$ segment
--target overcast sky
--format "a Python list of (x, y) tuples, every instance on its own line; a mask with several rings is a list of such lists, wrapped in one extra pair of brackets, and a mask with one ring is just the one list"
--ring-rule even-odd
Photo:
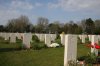
[(8, 21), (10, 19), (19, 17), (20, 15), (24, 15), (28, 16), (30, 20), (33, 24), (36, 23), (38, 17), (44, 17), (48, 18), (50, 22), (57, 21), (57, 20), (64, 23), (65, 22), (72, 20), (75, 21), (79, 21), (86, 18), (99, 19), (100, 19), (100, 0), (0, 0), (0, 24), (5, 25)]

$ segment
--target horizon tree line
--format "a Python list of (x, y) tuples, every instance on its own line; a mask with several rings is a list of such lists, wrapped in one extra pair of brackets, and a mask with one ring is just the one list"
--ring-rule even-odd
[(15, 19), (11, 19), (7, 21), (9, 22), (5, 25), (0, 25), (0, 32), (17, 32), (21, 33), (25, 32), (40, 33), (54, 33), (59, 34), (63, 32), (66, 34), (100, 34), (100, 20), (93, 20), (90, 18), (89, 18), (82, 20), (79, 22), (70, 21), (65, 23), (62, 23), (58, 21), (55, 21), (51, 23), (50, 24), (48, 18), (43, 17), (39, 17), (37, 20), (37, 24), (36, 25), (32, 24), (27, 16), (23, 15), (21, 15), (21, 16)]

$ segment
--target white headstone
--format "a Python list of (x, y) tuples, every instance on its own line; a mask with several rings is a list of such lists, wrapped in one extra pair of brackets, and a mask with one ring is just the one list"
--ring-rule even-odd
[(40, 34), (39, 39), (41, 41), (45, 41), (45, 34)]
[(91, 41), (92, 37), (92, 35), (88, 35), (89, 41)]
[(82, 35), (82, 43), (85, 43), (85, 40), (86, 36), (84, 35)]
[(40, 34), (35, 33), (35, 34), (38, 38), (40, 41)]
[[(94, 46), (95, 43), (98, 44), (98, 36), (96, 35), (92, 35), (92, 40), (91, 44)], [(94, 48), (91, 48), (91, 53), (96, 53), (94, 54), (98, 55), (98, 49)]]
[(98, 38), (100, 42), (100, 35), (98, 35)]
[(2, 37), (2, 33), (0, 31), (0, 37)]
[(7, 40), (6, 37), (7, 34), (5, 33), (3, 33), (3, 37), (6, 41)]
[(4, 33), (2, 31), (1, 36), (3, 39), (4, 37)]
[(60, 34), (61, 42), (62, 45), (65, 45), (65, 35), (64, 34)]
[(30, 43), (32, 39), (32, 34), (30, 33), (24, 33), (23, 36), (23, 47), (27, 49), (30, 48)]
[(51, 43), (51, 38), (50, 34), (45, 34), (45, 44), (49, 47)]
[(55, 40), (57, 36), (56, 34), (50, 34), (51, 36), (51, 41), (55, 41)]
[(14, 33), (10, 33), (10, 42), (12, 43), (16, 43), (16, 34)]
[(77, 54), (77, 36), (75, 35), (66, 35), (65, 38), (65, 44), (64, 57), (64, 66), (69, 66), (69, 61), (73, 61), (76, 62)]
[(79, 35), (79, 38), (82, 39), (82, 35)]
[(11, 33), (6, 33), (5, 38), (5, 40), (9, 40), (10, 34)]
[(0, 36), (1, 38), (2, 34), (0, 31)]
[(4, 33), (3, 32), (1, 37), (5, 39), (6, 34)]
[(21, 33), (16, 33), (16, 37), (19, 39), (21, 39)]

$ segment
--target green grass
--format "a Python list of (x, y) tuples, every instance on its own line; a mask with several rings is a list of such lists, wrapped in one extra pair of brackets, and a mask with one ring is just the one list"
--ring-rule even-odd
[(63, 52), (60, 52), (64, 50), (61, 48), (58, 50), (58, 48), (51, 48), (53, 49), (49, 49), (35, 50), (26, 50), (16, 51), (12, 51), (0, 53), (0, 66), (63, 66)]
[(88, 53), (92, 51), (89, 51), (92, 49), (87, 47), (86, 48), (86, 44), (78, 44), (77, 47), (77, 55), (78, 57), (83, 56), (87, 56)]
[[(64, 53), (63, 55), (64, 52), (63, 47), (59, 48), (50, 48), (38, 50), (31, 50), (33, 49), (27, 50), (20, 50), (18, 49), (19, 45), (20, 42), (16, 42), (18, 43), (10, 44), (0, 43), (0, 66), (63, 66), (63, 60), (64, 56), (63, 58)], [(3, 39), (2, 41), (4, 42)]]
[[(21, 40), (17, 40), (17, 42), (15, 43), (10, 44), (9, 42), (7, 45), (6, 41), (5, 41), (2, 39), (0, 39), (0, 66), (63, 66), (64, 60), (63, 62), (64, 58), (64, 49), (63, 47), (55, 48), (46, 48), (39, 50), (32, 50), (34, 49), (26, 50), (22, 50), (18, 48), (21, 46)], [(85, 55), (87, 55), (87, 54), (90, 49), (81, 44), (78, 44), (78, 57)]]

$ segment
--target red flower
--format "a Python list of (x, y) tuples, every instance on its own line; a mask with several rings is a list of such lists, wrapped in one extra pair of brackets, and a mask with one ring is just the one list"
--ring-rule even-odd
[(86, 45), (87, 47), (92, 48), (100, 49), (100, 46), (96, 43), (93, 44), (95, 45), (90, 44)]
[(99, 45), (95, 43), (95, 47), (96, 49), (100, 49), (100, 46)]
[(100, 46), (95, 46), (96, 49), (100, 49)]

